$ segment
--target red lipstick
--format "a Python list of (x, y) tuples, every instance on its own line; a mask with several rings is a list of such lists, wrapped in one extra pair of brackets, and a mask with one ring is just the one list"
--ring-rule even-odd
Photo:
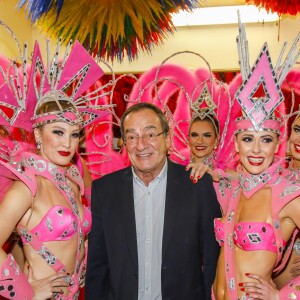
[(300, 149), (299, 151), (300, 145), (296, 144), (294, 144), (294, 148), (295, 152), (300, 153)]
[(249, 157), (248, 160), (250, 165), (255, 166), (260, 166), (262, 165), (264, 161), (264, 157)]
[(71, 153), (72, 152), (66, 151), (58, 151), (58, 153), (62, 156), (69, 156)]

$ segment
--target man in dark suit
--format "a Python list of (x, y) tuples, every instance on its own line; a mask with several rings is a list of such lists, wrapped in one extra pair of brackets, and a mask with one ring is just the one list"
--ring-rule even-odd
[(213, 225), (214, 218), (222, 216), (210, 175), (206, 174), (194, 185), (184, 167), (168, 160), (166, 155), (171, 143), (168, 121), (160, 109), (150, 103), (138, 103), (126, 110), (121, 120), (121, 132), (132, 166), (105, 176), (94, 181), (92, 185), (92, 229), (89, 236), (89, 241), (85, 296), (86, 300), (114, 299), (123, 300), (192, 300), (211, 299), (210, 295), (219, 253), (219, 248), (215, 240)]

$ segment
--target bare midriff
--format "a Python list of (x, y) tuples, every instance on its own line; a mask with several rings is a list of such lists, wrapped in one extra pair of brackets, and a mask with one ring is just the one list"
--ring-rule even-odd
[[(245, 294), (238, 285), (243, 282), (247, 282), (256, 281), (244, 275), (246, 273), (253, 273), (262, 276), (265, 280), (270, 280), (274, 266), (275, 266), (277, 255), (272, 252), (263, 250), (253, 251), (246, 251), (242, 250), (236, 246), (234, 246), (235, 255), (236, 263), (236, 279), (238, 294), (239, 299)], [(230, 300), (227, 288), (226, 282), (224, 258), (224, 250), (222, 246), (218, 264), (215, 281), (213, 286), (215, 298), (218, 300)]]

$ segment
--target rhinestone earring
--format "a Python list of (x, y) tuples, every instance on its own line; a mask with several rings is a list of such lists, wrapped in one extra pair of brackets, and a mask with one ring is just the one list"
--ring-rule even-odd
[(41, 148), (41, 142), (38, 141), (36, 147), (37, 150), (40, 150)]

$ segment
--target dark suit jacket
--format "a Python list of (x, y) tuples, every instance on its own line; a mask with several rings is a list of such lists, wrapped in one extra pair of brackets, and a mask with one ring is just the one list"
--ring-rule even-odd
[[(167, 183), (163, 237), (161, 276), (162, 300), (193, 300), (210, 299), (210, 290), (214, 279), (219, 250), (215, 238), (213, 226), (213, 218), (221, 216), (220, 208), (218, 204), (210, 175), (206, 174), (195, 185), (189, 178), (190, 172), (185, 171), (185, 167), (168, 161)], [(89, 237), (89, 241), (85, 296), (86, 300), (114, 299), (123, 300), (137, 300), (138, 294), (138, 260), (133, 191), (133, 175), (130, 167), (105, 176), (94, 181), (92, 185), (92, 227)]]

